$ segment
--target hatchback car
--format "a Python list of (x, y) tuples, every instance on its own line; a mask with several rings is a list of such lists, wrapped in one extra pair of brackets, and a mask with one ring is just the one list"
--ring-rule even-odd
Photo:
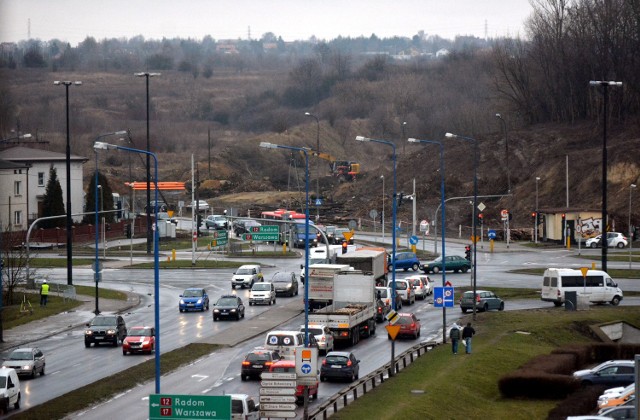
[(273, 284), (269, 282), (260, 282), (253, 285), (250, 291), (249, 298), (249, 305), (258, 304), (266, 304), (271, 305), (276, 303), (276, 295), (275, 288)]
[[(419, 319), (412, 313), (398, 313), (398, 319), (394, 325), (400, 326), (400, 330), (397, 337), (404, 336), (408, 336), (416, 339), (420, 336), (421, 324)], [(392, 339), (390, 335), (388, 335), (388, 339)]]
[(207, 293), (204, 288), (188, 288), (180, 295), (179, 306), (179, 312), (190, 311), (202, 311), (209, 310), (209, 298)]
[(252, 377), (255, 378), (260, 378), (261, 372), (268, 372), (272, 364), (282, 359), (277, 351), (260, 348), (256, 348), (247, 354), (241, 364), (241, 379), (244, 381)]
[(248, 219), (242, 219), (236, 220), (233, 224), (233, 231), (236, 236), (240, 236), (245, 233), (250, 233), (250, 229), (253, 227), (260, 227), (262, 224), (254, 220)]
[(320, 381), (325, 381), (329, 379), (345, 379), (352, 382), (359, 378), (359, 366), (360, 360), (356, 358), (352, 352), (332, 351), (327, 354), (321, 365), (320, 376)]
[[(392, 292), (391, 287), (376, 286), (376, 296), (383, 301), (385, 305), (389, 307), (390, 309), (393, 308), (392, 301)], [(398, 310), (402, 308), (402, 297), (396, 292), (396, 304), (395, 309)]]
[(410, 281), (416, 296), (416, 298), (423, 300), (429, 295), (433, 292), (432, 281), (428, 276), (423, 274), (424, 275), (412, 275), (404, 279)]
[[(334, 338), (333, 334), (329, 328), (325, 325), (321, 324), (309, 324), (308, 326), (309, 334), (314, 336), (316, 340), (319, 351), (326, 353), (334, 349)], [(301, 324), (300, 328), (300, 332), (305, 333), (305, 326)]]
[(340, 245), (345, 242), (349, 245), (354, 245), (354, 236), (351, 236), (349, 240), (348, 241), (344, 235), (344, 233), (350, 233), (352, 229), (344, 228), (335, 228), (334, 233), (334, 242), (332, 243)]
[(632, 360), (618, 360), (614, 361), (609, 361), (596, 367), (591, 369), (581, 370), (574, 372), (573, 376), (584, 385), (598, 384), (609, 385), (617, 385), (624, 386), (633, 383), (635, 379), (635, 362)]
[(299, 291), (298, 282), (296, 276), (294, 272), (275, 272), (269, 281), (274, 285), (276, 294), (279, 295), (291, 296), (298, 295)]
[[(420, 267), (420, 262), (415, 253), (411, 252), (399, 252), (401, 253), (396, 253), (395, 264), (396, 269), (403, 269), (405, 272), (411, 269), (416, 272)], [(393, 257), (389, 254), (388, 267), (388, 271), (393, 271)]]
[(122, 344), (122, 349), (123, 355), (127, 355), (129, 353), (144, 353), (153, 354), (155, 347), (155, 330), (153, 327), (143, 326), (137, 326), (129, 329), (127, 337), (124, 340)]
[(226, 230), (228, 226), (228, 223), (226, 217), (222, 215), (209, 215), (204, 221), (206, 229)]
[(245, 306), (244, 306), (241, 298), (235, 295), (222, 295), (213, 307), (212, 314), (214, 323), (220, 319), (230, 319), (234, 318), (238, 320), (245, 317)]
[[(295, 360), (281, 360), (272, 364), (268, 372), (291, 373), (296, 373)], [(305, 386), (301, 385), (297, 385), (295, 394), (298, 404), (301, 404), (304, 400), (304, 392)], [(318, 390), (319, 382), (316, 380), (315, 384), (308, 387), (309, 398), (313, 398), (317, 399), (318, 395)]]
[(474, 298), (473, 290), (465, 292), (460, 300), (460, 307), (463, 313), (465, 313), (469, 310), (473, 310), (474, 305), (477, 311), (487, 311), (491, 309), (496, 309), (500, 311), (504, 311), (504, 301), (494, 293), (490, 291), (477, 290)]
[(36, 347), (32, 347), (30, 348), (19, 348), (11, 352), (7, 359), (2, 364), (2, 368), (11, 368), (15, 370), (18, 375), (28, 375), (33, 379), (39, 372), (40, 376), (45, 375), (46, 358), (40, 349)]
[[(396, 279), (396, 294), (400, 296), (402, 300), (403, 304), (411, 305), (415, 303), (416, 297), (413, 288), (410, 284), (409, 280), (401, 279)], [(390, 279), (387, 284), (387, 287), (391, 288), (394, 280)]]
[(423, 263), (420, 268), (426, 273), (438, 273), (442, 272), (444, 268), (448, 271), (467, 273), (471, 268), (471, 262), (464, 257), (455, 255), (453, 256), (446, 256), (443, 263), (442, 257), (439, 257), (434, 260)]
[[(610, 248), (625, 248), (628, 244), (628, 238), (621, 233), (617, 232), (607, 232), (606, 236), (607, 238), (607, 246)], [(595, 248), (603, 246), (601, 240), (602, 236), (601, 235), (597, 235), (596, 237), (590, 238), (585, 242), (585, 246), (591, 248)]]

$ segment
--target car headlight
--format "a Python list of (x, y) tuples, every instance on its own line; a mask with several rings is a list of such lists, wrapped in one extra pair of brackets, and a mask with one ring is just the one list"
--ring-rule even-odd
[(85, 335), (92, 335), (93, 333), (93, 331), (91, 330), (86, 330), (85, 333)]
[(28, 370), (32, 368), (31, 365), (27, 365), (29, 364), (22, 366), (23, 371), (24, 370)]
[(218, 313), (221, 311), (218, 309), (214, 309), (213, 311), (214, 313)]
[(6, 365), (2, 365), (2, 368), (8, 368), (10, 367)]
[(108, 329), (107, 332), (107, 334), (111, 334), (111, 335), (116, 333), (115, 329)]
[(197, 304), (202, 304), (202, 299), (198, 299)]
[(180, 302), (178, 302), (182, 305), (184, 305), (185, 304), (184, 299), (180, 299)]
[(289, 283), (285, 286), (288, 288), (292, 287), (292, 283)]
[(238, 310), (236, 309), (231, 309), (231, 312), (235, 312)]

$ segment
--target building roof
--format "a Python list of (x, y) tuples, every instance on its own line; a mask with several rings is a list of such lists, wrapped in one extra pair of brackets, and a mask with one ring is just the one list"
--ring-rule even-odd
[(15, 169), (21, 169), (30, 167), (31, 166), (27, 163), (17, 163), (6, 160), (0, 159), (0, 169), (10, 169), (8, 170)]
[[(21, 146), (0, 150), (0, 159), (16, 162), (41, 162), (62, 161), (66, 161), (66, 154), (40, 149), (35, 149)], [(70, 157), (70, 161), (81, 162), (86, 162), (88, 158), (72, 154)]]

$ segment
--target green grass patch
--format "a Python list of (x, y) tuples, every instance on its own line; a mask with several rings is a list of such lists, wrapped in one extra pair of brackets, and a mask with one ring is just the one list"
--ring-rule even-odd
[[(33, 258), (29, 260), (30, 268), (61, 268), (67, 266), (67, 261), (66, 257), (64, 258)], [(96, 259), (93, 258), (72, 258), (72, 265), (75, 266), (92, 265)]]
[[(143, 383), (155, 378), (155, 359), (151, 358), (142, 363), (78, 389), (51, 400), (44, 404), (16, 413), (12, 417), (16, 419), (30, 419), (63, 418), (73, 413), (87, 408)], [(206, 356), (217, 350), (220, 346), (209, 344), (194, 343), (161, 355), (161, 374), (165, 374), (202, 357)], [(120, 414), (126, 418), (126, 412)], [(138, 357), (133, 355), (128, 357)]]
[[(554, 349), (565, 344), (586, 343), (592, 341), (583, 331), (582, 325), (621, 320), (640, 326), (640, 311), (633, 307), (595, 306), (588, 311), (568, 312), (561, 308), (506, 312), (479, 313), (473, 325), (477, 332), (473, 342), (473, 354), (452, 355), (450, 345), (439, 346), (380, 387), (364, 396), (332, 417), (338, 419), (370, 418), (381, 419), (467, 419), (480, 417), (498, 419), (519, 419), (546, 418), (549, 412), (559, 401), (542, 400), (506, 399), (500, 395), (497, 384), (501, 376), (514, 370), (535, 356), (549, 353)], [(411, 390), (422, 390), (425, 394), (412, 394)]]

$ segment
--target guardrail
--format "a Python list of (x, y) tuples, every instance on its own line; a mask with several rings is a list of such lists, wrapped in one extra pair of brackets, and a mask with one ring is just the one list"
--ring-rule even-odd
[[(309, 413), (309, 419), (313, 420), (320, 419), (325, 420), (332, 415), (348, 405), (351, 401), (355, 401), (361, 395), (363, 395), (381, 385), (390, 378), (391, 368), (390, 362), (345, 388), (320, 405), (314, 410)], [(403, 370), (419, 358), (441, 343), (434, 341), (420, 343), (412, 347), (396, 357), (394, 361), (397, 373)], [(352, 400), (348, 397), (352, 395)]]

